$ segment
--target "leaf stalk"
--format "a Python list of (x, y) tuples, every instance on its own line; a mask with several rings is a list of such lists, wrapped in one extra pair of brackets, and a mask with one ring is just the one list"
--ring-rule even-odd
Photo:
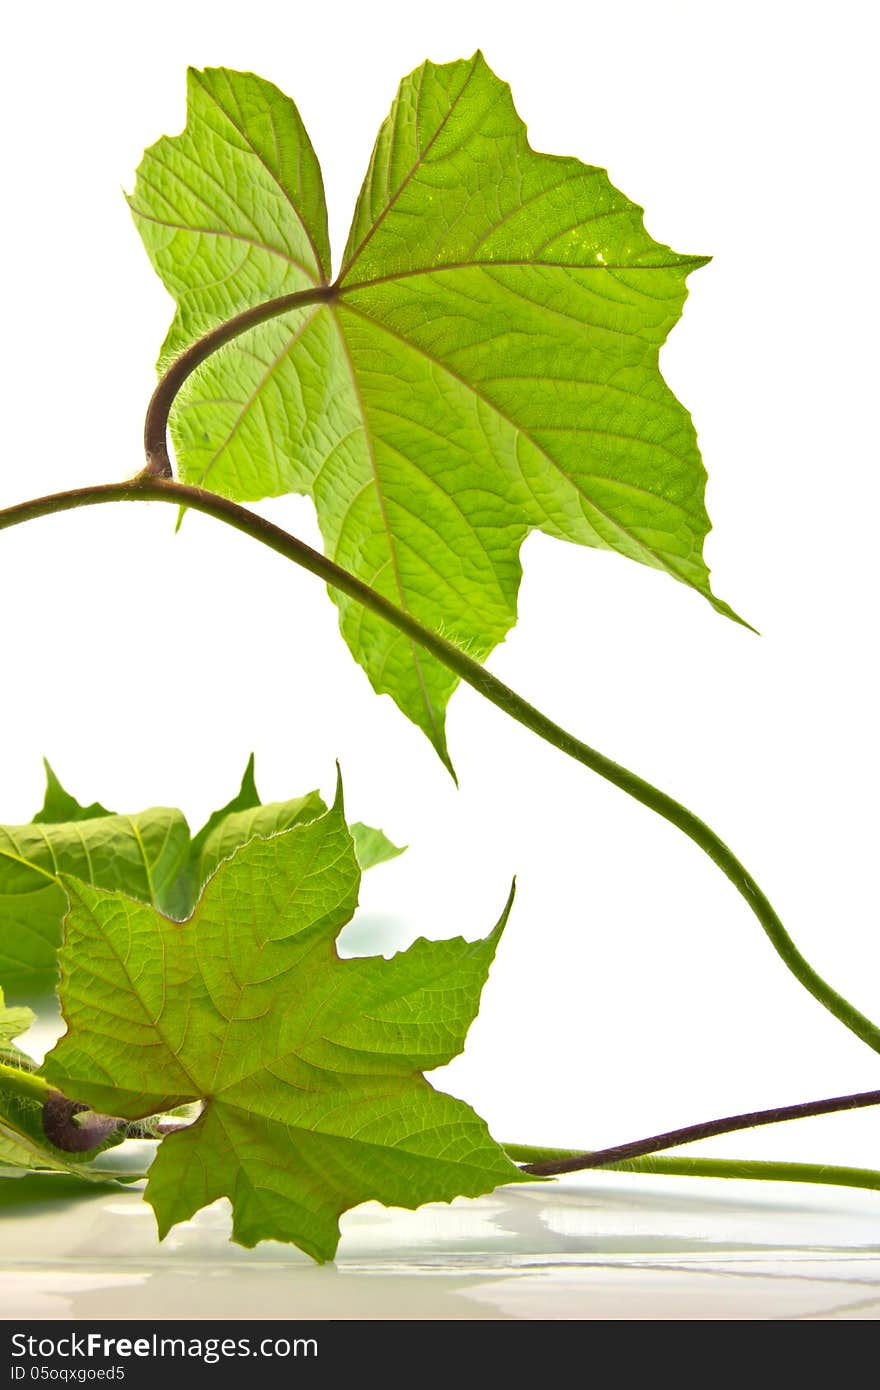
[[(749, 1160), (651, 1155), (632, 1159), (595, 1165), (603, 1170), (655, 1176), (664, 1176), (805, 1183), (880, 1190), (880, 1171), (854, 1167), (779, 1161)], [(575, 1157), (574, 1151), (515, 1144), (503, 1144), (504, 1149), (513, 1161), (521, 1163), (536, 1162)]]
[[(663, 1150), (736, 1131), (826, 1114), (869, 1107), (880, 1104), (880, 1089), (787, 1106), (738, 1114), (681, 1128), (609, 1148), (585, 1152), (557, 1151), (552, 1154), (539, 1154), (521, 1163), (523, 1171), (538, 1176), (554, 1176), (593, 1168), (613, 1166)], [(502, 1145), (511, 1157), (519, 1146)]]
[(0, 1089), (7, 1095), (13, 1095), (21, 1099), (45, 1103), (51, 1089), (47, 1081), (37, 1073), (25, 1067), (20, 1067), (0, 1061)]
[(181, 387), (191, 374), (216, 351), (254, 327), (273, 318), (311, 304), (332, 302), (338, 295), (338, 287), (323, 283), (251, 307), (221, 324), (198, 339), (169, 364), (161, 376), (148, 406), (144, 427), (145, 474), (150, 477), (171, 479), (173, 475), (167, 444), (167, 427), (171, 407)]

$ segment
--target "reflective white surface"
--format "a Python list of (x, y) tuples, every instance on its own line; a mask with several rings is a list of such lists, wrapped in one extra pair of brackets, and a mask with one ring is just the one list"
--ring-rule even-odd
[(714, 1181), (639, 1179), (613, 1174), (592, 1174), (539, 1188), (502, 1190), (483, 1199), (428, 1206), (412, 1213), (365, 1205), (343, 1218), (339, 1257), (335, 1264), (318, 1267), (293, 1249), (269, 1242), (250, 1252), (228, 1244), (229, 1208), (220, 1202), (158, 1243), (152, 1213), (135, 1190), (101, 1189), (87, 1197), (70, 1198), (62, 1185), (51, 1199), (37, 1197), (32, 1179), (3, 1202), (0, 1304), (5, 1318), (152, 1318), (661, 1319), (874, 1319), (880, 1312), (880, 1202), (879, 1194)]

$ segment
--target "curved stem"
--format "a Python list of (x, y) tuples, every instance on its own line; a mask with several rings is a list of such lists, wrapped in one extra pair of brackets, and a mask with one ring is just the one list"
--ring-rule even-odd
[[(566, 732), (452, 644), (427, 629), (344, 570), (266, 522), (257, 533), (242, 523), (243, 509), (227, 503), (221, 518), (279, 551), (383, 617), (424, 648), (499, 708), (562, 752), (585, 765), (682, 830), (714, 861), (746, 900), (782, 960), (807, 990), (874, 1050), (880, 1052), (880, 1030), (819, 976), (798, 950), (765, 893), (724, 842), (707, 824), (670, 796)], [(326, 283), (253, 306), (196, 340), (166, 369), (149, 404), (145, 421), (146, 474), (172, 480), (172, 472), (167, 447), (167, 432), (171, 405), (184, 382), (212, 353), (252, 327), (306, 304), (336, 300), (343, 292), (339, 277), (332, 286)]]
[(305, 290), (295, 292), (255, 306), (226, 321), (196, 341), (170, 364), (162, 376), (151, 398), (145, 418), (144, 439), (147, 476), (172, 478), (172, 470), (167, 447), (167, 427), (171, 406), (184, 381), (213, 353), (251, 328), (291, 310), (322, 302), (330, 302), (339, 294), (335, 286), (320, 284)]
[(729, 848), (709, 826), (679, 802), (567, 732), (445, 638), (423, 626), (417, 620), (341, 567), (274, 524), (224, 497), (146, 472), (127, 482), (90, 486), (31, 500), (0, 511), (0, 530), (53, 513), (109, 502), (156, 500), (196, 510), (219, 520), (272, 549), (368, 608), (422, 647), (503, 712), (560, 751), (595, 772), (680, 829), (716, 863), (747, 902), (782, 961), (812, 996), (871, 1048), (880, 1053), (880, 1029), (820, 976), (797, 948), (762, 889)]
[[(655, 1176), (676, 1176), (821, 1184), (880, 1190), (880, 1171), (852, 1167), (779, 1161), (739, 1160), (716, 1158), (671, 1157), (653, 1155), (624, 1161), (603, 1163), (599, 1165), (604, 1170)], [(515, 1163), (534, 1163), (551, 1160), (564, 1160), (576, 1156), (572, 1150), (513, 1144), (503, 1144), (504, 1150)]]
[[(880, 1104), (880, 1089), (759, 1111), (749, 1112), (700, 1123), (631, 1142), (599, 1150), (577, 1153), (568, 1152), (562, 1156), (521, 1163), (524, 1172), (539, 1176), (552, 1176), (615, 1164), (704, 1139), (745, 1129), (843, 1111), (865, 1108)], [(517, 1146), (502, 1145), (509, 1154)]]

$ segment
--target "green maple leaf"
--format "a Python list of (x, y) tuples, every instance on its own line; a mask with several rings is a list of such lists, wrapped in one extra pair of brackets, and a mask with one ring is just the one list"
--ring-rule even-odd
[[(261, 804), (250, 757), (238, 794), (211, 817), (194, 837), (181, 811), (157, 807), (132, 816), (116, 814), (97, 804), (83, 808), (64, 788), (47, 762), (45, 806), (28, 826), (0, 826), (0, 977), (12, 988), (33, 991), (50, 990), (57, 980), (57, 954), (68, 900), (59, 876), (69, 874), (100, 888), (121, 891), (180, 920), (191, 913), (201, 886), (221, 861), (253, 837), (270, 835), (320, 816), (327, 809), (318, 791), (283, 802)], [(360, 868), (368, 868), (402, 852), (377, 829), (353, 825)]]
[[(731, 610), (712, 595), (701, 546), (709, 525), (703, 501), (705, 477), (691, 420), (659, 375), (658, 352), (684, 306), (686, 276), (707, 258), (677, 254), (647, 235), (640, 209), (612, 186), (603, 170), (531, 150), (509, 93), (478, 53), (468, 61), (423, 66), (404, 80), (377, 140), (331, 300), (293, 311), (255, 328), (210, 358), (182, 390), (172, 417), (172, 434), (182, 479), (242, 501), (299, 491), (313, 496), (328, 556), (482, 660), (515, 623), (522, 541), (531, 530), (625, 555), (690, 585), (730, 617)], [(178, 304), (163, 360), (232, 315), (270, 298), (329, 283), (330, 261), (321, 171), (295, 106), (277, 88), (253, 75), (217, 69), (189, 73), (187, 129), (146, 151), (129, 204), (151, 260)], [(443, 720), (456, 677), (382, 620), (334, 591), (344, 637), (377, 691), (389, 693), (448, 761)]]
[(71, 905), (61, 957), (61, 999), (69, 1030), (46, 1060), (44, 1073), (64, 1093), (132, 1119), (201, 1099), (205, 1107), (196, 1123), (164, 1139), (149, 1174), (146, 1198), (154, 1206), (161, 1234), (223, 1195), (232, 1201), (234, 1239), (247, 1246), (268, 1238), (292, 1242), (319, 1260), (333, 1257), (340, 1213), (368, 1199), (405, 1207), (481, 1193), (522, 1177), (467, 1104), (435, 1091), (420, 1072), (443, 1065), (461, 1050), (508, 913), (485, 940), (420, 941), (394, 958), (339, 959), (334, 942), (356, 906), (360, 873), (339, 796), (323, 817), (266, 839), (253, 839), (218, 867), (186, 923), (172, 922), (150, 906), (67, 879)]

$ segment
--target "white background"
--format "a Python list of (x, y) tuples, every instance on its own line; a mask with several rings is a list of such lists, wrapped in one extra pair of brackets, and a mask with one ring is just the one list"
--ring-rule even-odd
[[(296, 98), (322, 161), (338, 251), (376, 131), (401, 76), (423, 60), (465, 57), (478, 45), (512, 88), (535, 147), (607, 166), (615, 183), (646, 208), (648, 230), (680, 251), (713, 254), (661, 359), (669, 383), (694, 414), (709, 475), (710, 558), (716, 590), (763, 632), (760, 638), (724, 620), (685, 587), (622, 559), (533, 537), (525, 545), (520, 624), (490, 667), (571, 730), (684, 800), (724, 835), (766, 889), (807, 957), (862, 1009), (880, 1018), (876, 791), (877, 259), (875, 33), (871, 4), (644, 3), (414, 4), (154, 3), (37, 6), (7, 19), (2, 109), (5, 395), (0, 502), (137, 471), (143, 412), (171, 307), (141, 248), (123, 199), (144, 145), (183, 126), (185, 64), (254, 68)], [(494, 923), (515, 870), (520, 894), (466, 1052), (442, 1082), (473, 1102), (502, 1140), (595, 1146), (742, 1109), (878, 1086), (878, 1059), (812, 1001), (782, 967), (733, 887), (677, 832), (462, 689), (452, 701), (448, 732), (462, 787), (457, 791), (424, 738), (370, 688), (336, 633), (335, 612), (317, 581), (216, 523), (191, 515), (176, 538), (171, 508), (118, 506), (45, 520), (0, 536), (3, 659), (0, 820), (27, 821), (42, 799), (40, 756), (45, 752), (75, 795), (123, 810), (181, 804), (194, 826), (233, 792), (252, 747), (265, 800), (332, 786), (335, 757), (342, 762), (349, 811), (412, 846), (402, 859), (367, 876), (352, 944), (390, 949), (419, 935), (482, 934)], [(877, 1115), (869, 1111), (719, 1140), (700, 1151), (880, 1165)], [(263, 510), (309, 539), (318, 537), (309, 503), (283, 498)]]

